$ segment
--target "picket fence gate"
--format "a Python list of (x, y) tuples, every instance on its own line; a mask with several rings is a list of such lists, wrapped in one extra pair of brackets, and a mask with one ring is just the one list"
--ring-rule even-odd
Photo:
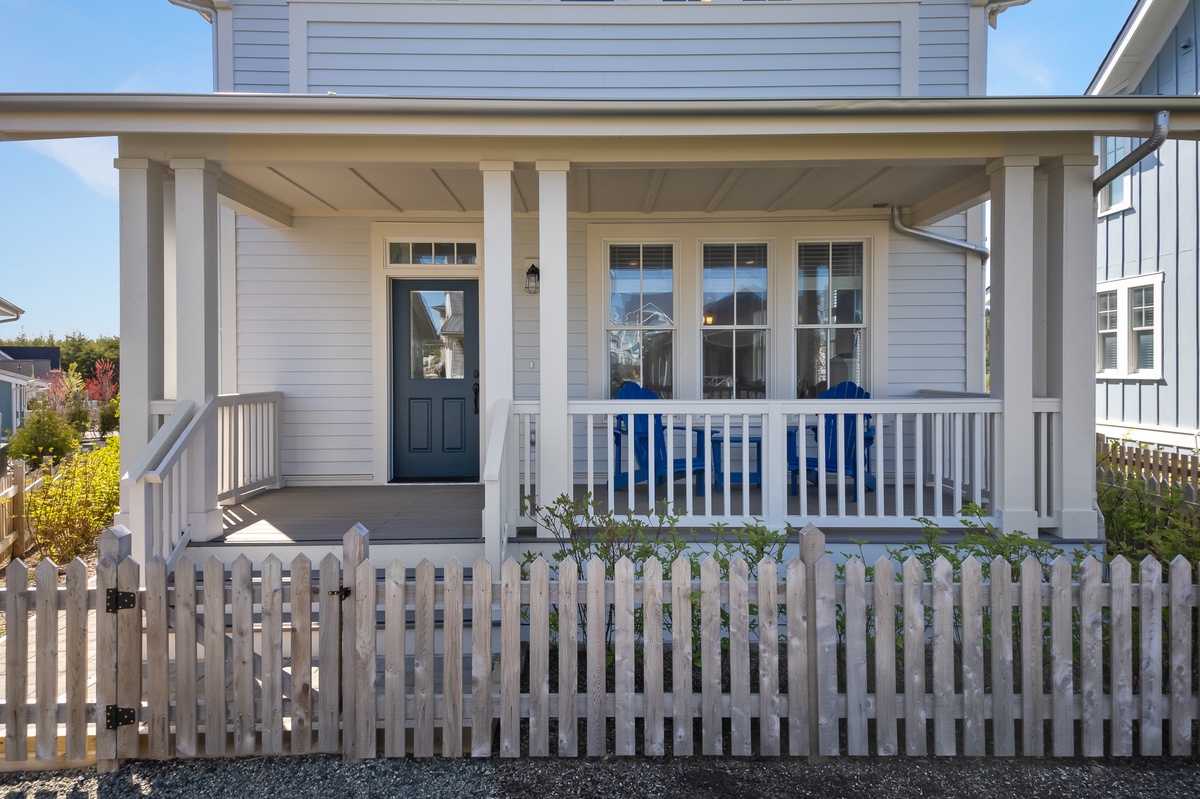
[[(916, 559), (903, 563), (899, 581), (892, 563), (850, 561), (839, 580), (819, 530), (802, 533), (802, 556), (785, 564), (732, 562), (725, 582), (714, 558), (702, 560), (697, 581), (688, 560), (646, 563), (640, 580), (626, 559), (607, 576), (602, 562), (563, 563), (555, 581), (545, 560), (534, 561), (526, 579), (512, 559), (495, 575), (485, 559), (465, 570), (452, 561), (440, 577), (426, 560), (411, 575), (399, 561), (380, 569), (368, 559), (367, 535), (357, 526), (345, 536), (342, 560), (331, 554), (315, 565), (300, 555), (288, 567), (269, 556), (257, 575), (243, 556), (228, 568), (214, 557), (195, 569), (185, 558), (170, 576), (161, 558), (147, 563), (144, 588), (122, 528), (107, 530), (94, 588), (81, 561), (73, 562), (60, 589), (55, 564), (43, 560), (31, 591), (22, 561), (9, 565), (4, 596), (4, 766), (11, 770), (95, 762), (108, 770), (124, 759), (326, 752), (352, 760), (406, 756), (863, 755), (1069, 756), (1192, 755), (1197, 714), (1196, 589), (1190, 563), (1172, 562), (1166, 584), (1158, 562), (1143, 560), (1135, 583), (1130, 563), (1118, 557), (1107, 569), (1089, 557), (1074, 582), (1070, 563), (1025, 561), (1015, 576), (1007, 563), (965, 562), (957, 576), (943, 558), (927, 572)], [(613, 629), (612, 649), (586, 626)]]

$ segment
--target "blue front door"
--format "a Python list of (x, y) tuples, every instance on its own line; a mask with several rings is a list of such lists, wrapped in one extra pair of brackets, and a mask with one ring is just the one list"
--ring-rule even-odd
[(393, 356), (394, 393), (393, 404), (393, 481), (477, 481), (479, 477), (479, 386), (478, 285), (475, 280), (396, 280), (392, 280)]

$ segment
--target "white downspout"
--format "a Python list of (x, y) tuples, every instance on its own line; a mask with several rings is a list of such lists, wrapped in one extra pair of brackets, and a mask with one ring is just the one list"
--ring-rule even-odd
[(1095, 179), (1093, 183), (1093, 195), (1097, 195), (1108, 185), (1137, 163), (1161, 147), (1168, 135), (1170, 114), (1168, 111), (1161, 111), (1155, 114), (1153, 130), (1150, 137), (1117, 163)]
[(942, 234), (905, 225), (901, 220), (899, 207), (891, 207), (891, 220), (893, 228), (898, 232), (908, 236), (928, 241), (977, 255), (985, 264), (990, 257), (990, 250), (984, 246), (967, 241), (953, 238)]

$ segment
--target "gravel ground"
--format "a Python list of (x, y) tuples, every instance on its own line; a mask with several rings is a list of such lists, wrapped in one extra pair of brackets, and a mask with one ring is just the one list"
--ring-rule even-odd
[(115, 774), (99, 776), (92, 770), (0, 774), (0, 799), (64, 799), (146, 797), (289, 797), (355, 799), (381, 797), (449, 798), (454, 797), (677, 797), (691, 799), (719, 797), (976, 797), (983, 799), (1041, 797), (1072, 799), (1079, 797), (1200, 797), (1200, 762), (1193, 760), (1123, 760), (1119, 761), (960, 759), (842, 759), (816, 763), (805, 760), (659, 759), (501, 760), (383, 760), (347, 767), (331, 756), (198, 760), (128, 763)]

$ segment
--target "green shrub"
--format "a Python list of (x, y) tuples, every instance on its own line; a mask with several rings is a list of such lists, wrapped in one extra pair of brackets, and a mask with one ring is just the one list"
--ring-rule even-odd
[(105, 446), (90, 452), (80, 452), (64, 462), (53, 476), (47, 475), (42, 487), (29, 495), (28, 512), (34, 527), (34, 540), (42, 555), (62, 565), (85, 552), (92, 546), (100, 532), (110, 525), (119, 506), (119, 436), (109, 437)]
[(33, 408), (22, 426), (10, 436), (10, 458), (24, 460), (35, 466), (40, 466), (46, 461), (52, 464), (57, 464), (64, 458), (78, 448), (79, 439), (75, 431), (46, 401), (40, 401)]
[(101, 405), (98, 411), (98, 432), (103, 436), (107, 436), (119, 429), (119, 399), (114, 397)]

